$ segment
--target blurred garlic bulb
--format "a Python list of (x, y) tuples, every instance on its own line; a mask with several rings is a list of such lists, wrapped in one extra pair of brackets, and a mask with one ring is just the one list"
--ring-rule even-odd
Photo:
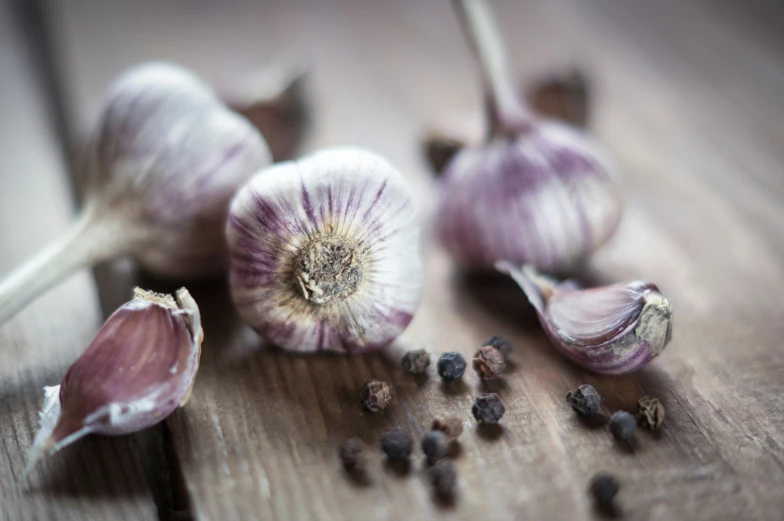
[(484, 145), (463, 148), (449, 161), (440, 180), (440, 197), (437, 212), (437, 233), (443, 245), (462, 267), (469, 269), (490, 269), (497, 260), (506, 259), (520, 264), (529, 263), (548, 271), (567, 270), (601, 245), (611, 236), (619, 222), (622, 203), (616, 187), (609, 177), (606, 161), (580, 130), (553, 121), (535, 120), (514, 89), (509, 77), (503, 48), (490, 12), (484, 0), (456, 0), (456, 7), (481, 67), (489, 102), (490, 136)]
[(223, 229), (229, 201), (238, 188), (259, 168), (270, 163), (269, 152), (263, 138), (244, 118), (226, 108), (208, 87), (187, 71), (169, 64), (156, 63), (138, 66), (122, 75), (112, 87), (92, 143), (88, 166), (84, 209), (68, 233), (0, 283), (0, 325), (37, 296), (76, 270), (118, 256), (129, 256), (154, 275), (181, 279), (215, 275), (225, 269), (227, 259)]
[(670, 340), (672, 333), (672, 310), (669, 300), (660, 293), (656, 285), (648, 282), (633, 282), (589, 289), (576, 289), (572, 283), (558, 283), (537, 273), (530, 266), (521, 269), (509, 262), (501, 261), (497, 265), (498, 270), (510, 275), (523, 290), (538, 314), (540, 321), (552, 344), (567, 357), (584, 368), (601, 374), (623, 374), (639, 369), (661, 353)]
[(158, 423), (187, 402), (198, 370), (203, 334), (198, 306), (185, 288), (180, 289), (175, 298), (137, 289), (133, 300), (118, 309), (99, 330), (94, 340), (67, 371), (59, 386), (45, 387), (45, 399), (40, 415), (41, 427), (30, 450), (28, 470), (45, 454), (54, 452), (89, 434), (118, 435), (139, 431)]
[(420, 226), (408, 187), (401, 175), (381, 157), (358, 148), (335, 148), (318, 152), (297, 161), (278, 164), (260, 172), (238, 193), (231, 206), (227, 229), (230, 257), (230, 283), (233, 300), (242, 318), (263, 337), (286, 349), (298, 351), (328, 350), (355, 353), (384, 347), (397, 337), (411, 321), (422, 292), (423, 276), (419, 242)]
[[(580, 128), (587, 128), (591, 104), (591, 90), (588, 76), (578, 68), (571, 68), (566, 70), (549, 71), (546, 75), (536, 79), (527, 89), (518, 89), (520, 96), (528, 100), (535, 114), (568, 123)], [(475, 146), (483, 141), (483, 133), (480, 122), (467, 114), (451, 114), (431, 127), (421, 140), (422, 151), (432, 172), (437, 176), (442, 174), (445, 167), (460, 150), (469, 145)], [(261, 131), (265, 138), (268, 133)]]

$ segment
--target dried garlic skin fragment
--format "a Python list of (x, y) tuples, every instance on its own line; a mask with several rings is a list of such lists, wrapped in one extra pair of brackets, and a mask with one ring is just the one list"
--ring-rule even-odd
[(591, 89), (588, 77), (585, 72), (577, 68), (565, 71), (552, 71), (546, 76), (538, 79), (535, 84), (530, 87), (527, 98), (531, 106), (541, 115), (569, 123), (579, 128), (585, 128), (588, 123), (590, 113)]
[(665, 416), (665, 409), (658, 398), (654, 398), (647, 396), (638, 399), (635, 417), (639, 425), (649, 429), (658, 429), (663, 425)]
[(284, 161), (296, 157), (301, 144), (309, 129), (311, 121), (311, 108), (306, 86), (308, 74), (305, 69), (284, 63), (274, 63), (242, 79), (233, 81), (230, 88), (227, 84), (221, 96), (232, 109), (246, 117), (253, 126), (257, 128), (269, 146), (274, 162)]
[(47, 452), (52, 453), (89, 434), (117, 435), (135, 432), (156, 424), (187, 402), (198, 370), (203, 334), (198, 306), (185, 288), (178, 290), (176, 298), (145, 291), (137, 288), (133, 299), (111, 315), (88, 347), (66, 372), (59, 386), (45, 388), (45, 398), (41, 414), (41, 428), (30, 451), (28, 469)]
[(508, 274), (518, 283), (537, 312), (540, 322), (552, 344), (567, 357), (584, 368), (603, 374), (621, 374), (634, 371), (644, 366), (661, 353), (670, 340), (672, 333), (672, 310), (669, 300), (660, 293), (655, 284), (638, 281), (588, 289), (575, 289), (572, 283), (559, 283), (540, 275), (530, 266), (519, 268), (510, 262), (502, 261), (496, 264), (498, 270)]

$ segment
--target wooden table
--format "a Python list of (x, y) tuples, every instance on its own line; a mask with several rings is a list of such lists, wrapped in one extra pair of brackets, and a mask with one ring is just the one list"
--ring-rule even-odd
[[(422, 306), (402, 342), (436, 351), (457, 350), (468, 356), (490, 334), (504, 335), (515, 344), (512, 370), (492, 387), (507, 404), (501, 433), (490, 437), (477, 430), (469, 410), (474, 396), (486, 389), (470, 370), (463, 385), (446, 389), (434, 375), (420, 382), (402, 373), (393, 352), (356, 356), (291, 356), (265, 347), (239, 323), (222, 282), (190, 287), (204, 314), (205, 341), (201, 369), (190, 402), (160, 426), (130, 437), (85, 439), (39, 465), (27, 486), (19, 478), (35, 427), (41, 386), (57, 382), (108, 313), (127, 299), (138, 276), (123, 262), (97, 269), (98, 285), (87, 272), (71, 278), (0, 329), (0, 519), (164, 519), (267, 520), (412, 519), (601, 519), (584, 490), (595, 471), (612, 470), (622, 480), (618, 515), (624, 519), (781, 519), (784, 514), (784, 305), (784, 97), (784, 16), (777, 2), (683, 1), (510, 2), (497, 1), (497, 10), (520, 76), (527, 81), (549, 70), (579, 63), (589, 72), (595, 95), (592, 130), (616, 159), (628, 205), (619, 234), (591, 260), (581, 277), (590, 284), (639, 278), (655, 281), (675, 304), (674, 340), (661, 357), (639, 373), (615, 378), (589, 374), (568, 363), (549, 346), (522, 294), (512, 284), (463, 278), (426, 233), (427, 288)], [(409, 178), (429, 223), (435, 184), (420, 154), (418, 139), (427, 125), (466, 111), (479, 117), (476, 73), (447, 2), (288, 1), (241, 5), (212, 2), (115, 2), (66, 0), (51, 4), (46, 14), (66, 101), (65, 127), (73, 138), (94, 125), (106, 84), (125, 67), (147, 59), (168, 59), (189, 66), (213, 83), (225, 85), (282, 54), (309, 62), (314, 124), (305, 150), (336, 144), (363, 145), (388, 157)], [(9, 269), (63, 229), (73, 208), (65, 165), (21, 26), (5, 11), (0, 18), (0, 149), (5, 164), (0, 178), (0, 272)], [(456, 461), (462, 481), (454, 505), (433, 501), (418, 457), (407, 475), (399, 475), (378, 456), (371, 463), (371, 483), (359, 484), (348, 478), (338, 465), (335, 447), (349, 436), (360, 436), (374, 448), (382, 430), (399, 425), (421, 436), (437, 412), (460, 413), (466, 424)], [(631, 410), (641, 395), (659, 396), (668, 411), (661, 433), (639, 432), (631, 446), (615, 444), (605, 425), (614, 410)], [(581, 383), (592, 383), (603, 396), (600, 420), (581, 423), (564, 402), (565, 392)], [(392, 382), (396, 401), (382, 414), (365, 413), (356, 397), (361, 384), (372, 377)]]

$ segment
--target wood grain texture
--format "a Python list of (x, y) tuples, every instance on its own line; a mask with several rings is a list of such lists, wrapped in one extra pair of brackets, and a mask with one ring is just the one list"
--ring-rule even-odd
[[(64, 371), (90, 341), (101, 318), (92, 278), (86, 272), (75, 276), (33, 304), (14, 319), (0, 327), (0, 506), (0, 520), (74, 520), (149, 519), (156, 516), (155, 502), (143, 476), (140, 451), (135, 438), (103, 439), (95, 438), (45, 460), (31, 474), (28, 482), (22, 478), (27, 453), (38, 426), (37, 412), (43, 397), (43, 386), (58, 384)], [(0, 273), (5, 274), (65, 229), (73, 210), (68, 177), (29, 58), (9, 7), (10, 1), (0, 5), (0, 112), (0, 155), (3, 159), (3, 169), (0, 175)]]
[[(618, 513), (625, 519), (779, 519), (784, 505), (784, 401), (781, 294), (784, 290), (784, 178), (782, 174), (784, 59), (767, 35), (704, 2), (618, 2), (497, 2), (497, 10), (521, 78), (529, 79), (548, 70), (578, 63), (589, 71), (597, 96), (592, 130), (614, 156), (629, 205), (619, 234), (585, 266), (581, 278), (588, 284), (642, 278), (656, 282), (675, 304), (675, 339), (659, 360), (634, 375), (600, 378), (569, 364), (549, 346), (522, 294), (506, 280), (462, 278), (426, 233), (427, 290), (422, 307), (400, 345), (471, 354), (485, 337), (499, 333), (514, 342), (513, 368), (493, 386), (508, 408), (500, 432), (478, 430), (469, 413), (473, 397), (486, 389), (470, 370), (463, 384), (444, 387), (435, 376), (416, 381), (399, 371), (395, 350), (360, 357), (292, 356), (264, 347), (239, 321), (221, 284), (191, 288), (203, 312), (206, 337), (201, 370), (190, 403), (167, 421), (192, 515), (198, 519), (601, 519), (584, 491), (593, 472), (610, 469), (622, 480)], [(312, 65), (311, 92), (317, 112), (308, 149), (337, 144), (364, 145), (390, 158), (410, 180), (429, 223), (434, 189), (416, 141), (426, 124), (478, 107), (478, 80), (447, 2), (300, 1), (247, 5), (128, 3), (118, 5), (70, 0), (59, 5), (57, 16), (77, 130), (88, 128), (97, 114), (105, 84), (124, 67), (145, 59), (171, 59), (193, 68), (214, 83), (224, 82), (281, 54), (305, 57)], [(462, 480), (454, 506), (432, 501), (418, 457), (403, 477), (377, 456), (371, 464), (370, 483), (355, 483), (338, 468), (336, 446), (349, 436), (360, 436), (373, 448), (384, 429), (400, 425), (421, 436), (435, 414), (445, 411), (460, 413), (466, 426), (456, 461)], [(659, 396), (668, 412), (662, 433), (639, 432), (632, 445), (619, 445), (610, 438), (605, 422), (615, 409), (631, 410), (641, 395)], [(604, 398), (599, 420), (580, 422), (563, 401), (567, 391), (581, 383), (592, 383)], [(373, 377), (393, 383), (396, 402), (382, 414), (365, 413), (356, 397), (361, 384)]]

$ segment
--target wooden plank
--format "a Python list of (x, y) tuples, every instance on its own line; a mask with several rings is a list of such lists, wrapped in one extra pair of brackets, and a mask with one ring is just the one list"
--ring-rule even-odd
[[(133, 438), (113, 439), (90, 439), (44, 461), (32, 472), (29, 482), (21, 479), (28, 450), (38, 426), (37, 414), (43, 395), (43, 386), (57, 384), (68, 366), (89, 342), (101, 319), (93, 282), (88, 273), (81, 273), (50, 292), (0, 329), (0, 520), (62, 519), (67, 520), (150, 519), (157, 515), (153, 498), (142, 475), (139, 450)], [(5, 160), (0, 182), (0, 273), (6, 273), (64, 230), (73, 210), (68, 179), (38, 83), (10, 9), (10, 1), (0, 6), (0, 111), (0, 154)]]
[[(583, 278), (589, 284), (642, 277), (657, 282), (676, 305), (675, 340), (658, 362), (632, 376), (593, 376), (567, 363), (549, 347), (522, 295), (508, 282), (462, 279), (427, 235), (427, 291), (421, 309), (404, 339), (407, 344), (470, 354), (487, 335), (502, 334), (515, 343), (514, 368), (496, 385), (508, 409), (498, 438), (476, 431), (469, 409), (473, 396), (485, 389), (472, 374), (450, 393), (433, 376), (421, 383), (402, 374), (393, 355), (295, 357), (259, 346), (255, 336), (240, 325), (224, 288), (208, 285), (192, 289), (203, 310), (206, 337), (201, 371), (188, 406), (168, 421), (192, 513), (199, 519), (591, 519), (600, 517), (585, 494), (586, 481), (598, 470), (612, 470), (624, 482), (619, 503), (625, 519), (775, 519), (780, 515), (784, 468), (784, 386), (778, 376), (784, 367), (781, 348), (784, 238), (780, 93), (784, 87), (779, 52), (718, 11), (684, 2), (631, 3), (620, 1), (587, 2), (498, 2), (498, 13), (523, 78), (577, 61), (586, 66), (596, 84), (595, 132), (616, 157), (629, 204), (619, 235), (586, 266)], [(175, 59), (214, 81), (265, 62), (281, 51), (308, 56), (313, 65), (312, 92), (317, 110), (310, 148), (341, 143), (364, 145), (389, 157), (414, 184), (426, 218), (432, 217), (433, 182), (426, 172), (416, 140), (425, 123), (477, 105), (478, 84), (448, 4), (432, 2), (367, 3), (356, 0), (183, 8), (151, 2), (116, 5), (71, 1), (63, 3), (61, 42), (79, 124), (86, 127), (97, 112), (104, 84), (122, 68), (142, 59)], [(371, 466), (372, 483), (364, 486), (347, 479), (336, 462), (336, 445), (357, 434), (374, 447), (382, 430), (397, 425), (422, 435), (434, 414), (447, 410), (462, 414), (466, 428), (456, 462), (462, 478), (457, 504), (448, 506), (432, 501), (418, 459), (407, 476), (400, 476), (376, 459)], [(613, 443), (604, 424), (613, 410), (628, 409), (645, 393), (663, 399), (668, 417), (660, 436), (640, 432), (631, 448)], [(581, 383), (592, 383), (604, 397), (601, 420), (592, 425), (578, 421), (563, 401), (566, 391)], [(397, 398), (380, 416), (363, 412), (356, 395), (363, 382), (372, 377), (391, 381)]]

